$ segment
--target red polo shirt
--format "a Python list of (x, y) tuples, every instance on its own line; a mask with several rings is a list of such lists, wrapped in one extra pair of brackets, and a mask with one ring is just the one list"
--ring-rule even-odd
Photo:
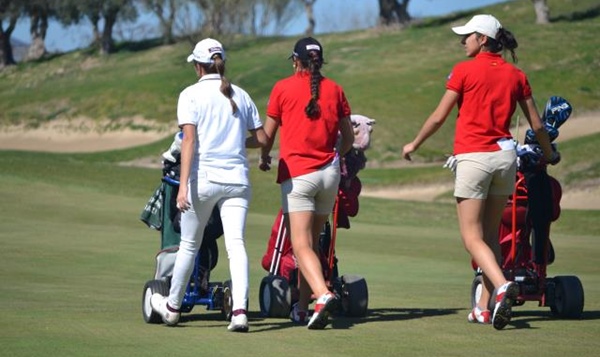
[(335, 146), (337, 141), (340, 119), (351, 114), (349, 105), (341, 86), (326, 78), (321, 81), (318, 101), (321, 110), (319, 118), (313, 119), (308, 118), (305, 113), (305, 109), (311, 97), (310, 77), (308, 73), (300, 72), (279, 81), (275, 85), (270, 95), (267, 107), (267, 115), (279, 121), (280, 129), (280, 153), (277, 182), (280, 183), (290, 178), (313, 172), (331, 162), (335, 155)]
[(454, 67), (447, 81), (446, 88), (460, 94), (458, 105), (459, 110), (455, 132), (454, 154), (474, 152), (487, 152), (500, 150), (497, 141), (503, 138), (512, 138), (509, 129), (512, 116), (516, 108), (517, 102), (532, 96), (532, 92), (526, 76), (521, 70), (504, 60), (500, 54), (486, 53), (479, 53), (474, 59), (459, 63)]

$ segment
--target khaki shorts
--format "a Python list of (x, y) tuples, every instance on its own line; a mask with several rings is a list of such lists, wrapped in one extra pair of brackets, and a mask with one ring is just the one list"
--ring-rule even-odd
[(282, 209), (284, 213), (303, 211), (311, 211), (317, 214), (322, 214), (327, 215), (331, 213), (337, 196), (340, 179), (340, 168), (338, 159), (315, 172), (292, 178), (281, 183)]
[(488, 195), (509, 195), (513, 193), (516, 176), (516, 167), (517, 163), (515, 150), (501, 150), (493, 152), (485, 152), (469, 153), (456, 155), (457, 163), (454, 196), (458, 198), (486, 199)]

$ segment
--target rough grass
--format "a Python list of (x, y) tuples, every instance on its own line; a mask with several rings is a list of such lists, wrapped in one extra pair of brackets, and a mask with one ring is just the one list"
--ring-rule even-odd
[[(165, 123), (174, 123), (177, 94), (194, 80), (194, 73), (185, 60), (191, 44), (183, 42), (170, 46), (120, 46), (120, 52), (103, 59), (90, 52), (80, 51), (55, 56), (46, 61), (27, 63), (0, 73), (0, 124), (41, 123), (64, 117), (85, 117), (116, 120), (135, 115)], [(457, 38), (448, 28), (467, 19), (476, 11), (466, 11), (424, 20), (405, 30), (372, 30), (319, 36), (326, 49), (325, 73), (343, 85), (354, 111), (377, 119), (377, 145), (371, 149), (371, 158), (381, 163), (399, 160), (399, 144), (412, 138), (425, 118), (435, 107), (444, 89), (444, 81), (453, 65), (465, 57)], [(519, 65), (528, 73), (538, 101), (543, 102), (551, 95), (560, 95), (569, 99), (577, 111), (597, 110), (600, 97), (600, 79), (598, 70), (600, 53), (595, 43), (595, 35), (600, 27), (597, 4), (594, 0), (568, 1), (550, 0), (552, 23), (546, 26), (535, 25), (533, 6), (526, 1), (509, 1), (478, 10), (495, 14), (507, 28), (513, 31), (519, 41)], [(233, 37), (226, 40), (229, 61), (228, 77), (248, 90), (263, 113), (273, 83), (291, 72), (287, 59), (294, 38), (241, 38)], [(424, 161), (441, 160), (451, 147), (452, 125), (446, 125), (419, 152), (416, 158)]]

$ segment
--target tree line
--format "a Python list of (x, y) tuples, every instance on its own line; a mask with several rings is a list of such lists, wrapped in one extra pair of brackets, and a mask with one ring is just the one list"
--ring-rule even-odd
[[(141, 12), (151, 12), (158, 21), (160, 37), (164, 44), (174, 43), (177, 36), (190, 36), (196, 33), (213, 36), (232, 34), (263, 35), (266, 28), (272, 29), (275, 33), (279, 32), (300, 12), (304, 11), (308, 21), (308, 25), (304, 32), (308, 35), (313, 35), (316, 24), (313, 8), (317, 0), (0, 0), (0, 69), (8, 65), (15, 64), (11, 42), (11, 37), (19, 20), (30, 19), (30, 44), (25, 60), (37, 60), (46, 55), (45, 39), (51, 19), (66, 27), (86, 21), (91, 24), (93, 37), (89, 46), (98, 50), (101, 55), (108, 55), (115, 50), (114, 27), (118, 21), (134, 21), (139, 17)], [(409, 0), (378, 0), (379, 10), (378, 25), (383, 26), (394, 26), (405, 27), (413, 20), (408, 11)], [(531, 0), (534, 4), (538, 23), (547, 23), (549, 10), (545, 0)], [(197, 14), (195, 18), (190, 18), (191, 14)]]

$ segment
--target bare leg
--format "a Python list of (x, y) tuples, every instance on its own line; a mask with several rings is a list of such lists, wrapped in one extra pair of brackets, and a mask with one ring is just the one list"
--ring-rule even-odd
[(313, 246), (313, 250), (319, 259), (319, 263), (321, 261), (320, 258), (320, 236), (323, 230), (329, 216), (327, 215), (321, 215), (315, 214), (312, 229)]
[[(457, 198), (457, 210), (461, 235), (464, 246), (474, 260), (484, 273), (484, 287), (481, 300), (478, 304), (480, 308), (487, 309), (487, 301), (489, 301), (492, 286), (498, 288), (506, 282), (504, 275), (498, 264), (496, 253), (499, 253), (499, 249), (492, 250), (491, 246), (499, 246), (497, 232), (501, 216), (500, 202), (504, 205), (507, 199), (500, 201), (495, 195), (487, 200)], [(488, 238), (484, 240), (484, 228), (487, 232), (485, 234)], [(485, 219), (489, 220), (487, 224), (483, 224)], [(496, 242), (491, 242), (492, 238)], [(489, 283), (485, 283), (486, 279)]]
[[(502, 258), (498, 235), (500, 223), (503, 211), (506, 206), (507, 196), (489, 195), (485, 203), (485, 208), (483, 219), (483, 223), (484, 241), (490, 248), (494, 254), (496, 261), (500, 264)], [(485, 273), (483, 276), (484, 280), (485, 288), (482, 292), (480, 307), (489, 300), (495, 286)]]
[(483, 280), (483, 284), (481, 294), (479, 301), (477, 301), (477, 305), (480, 309), (482, 311), (489, 310), (489, 303), (491, 299), (492, 293), (494, 289), (493, 283), (490, 280), (484, 272), (482, 275)]
[[(311, 300), (311, 296), (312, 292), (310, 286), (305, 278), (300, 267), (298, 270), (298, 287), (299, 293), (298, 308), (301, 310), (307, 311)], [(290, 232), (290, 240), (292, 243), (292, 248), (299, 265), (300, 259), (297, 253), (292, 239), (289, 214), (285, 214), (285, 223), (287, 227), (287, 231)]]
[(301, 271), (299, 271), (299, 287), (298, 285), (299, 293), (298, 308), (303, 311), (307, 311), (311, 300), (311, 295), (312, 291), (309, 285)]
[(298, 261), (301, 277), (299, 290), (300, 294), (299, 301), (299, 307), (302, 309), (307, 308), (311, 291), (318, 297), (328, 292), (324, 279), (321, 263), (316, 252), (318, 249), (318, 234), (322, 228), (328, 216), (315, 216), (313, 212), (307, 211), (288, 213), (290, 225), (290, 234), (294, 253)]

